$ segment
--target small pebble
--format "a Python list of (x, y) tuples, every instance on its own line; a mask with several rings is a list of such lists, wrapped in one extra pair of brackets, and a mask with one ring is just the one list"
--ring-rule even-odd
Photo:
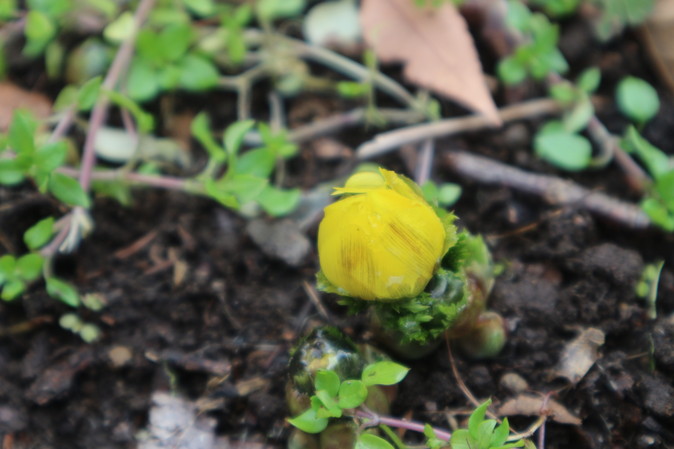
[(127, 347), (123, 346), (116, 346), (111, 348), (108, 352), (108, 357), (111, 362), (115, 368), (120, 368), (128, 365), (131, 360), (133, 355), (131, 350)]
[(514, 393), (520, 393), (526, 391), (529, 387), (529, 386), (526, 380), (518, 374), (514, 373), (506, 373), (500, 378), (499, 384), (502, 388)]

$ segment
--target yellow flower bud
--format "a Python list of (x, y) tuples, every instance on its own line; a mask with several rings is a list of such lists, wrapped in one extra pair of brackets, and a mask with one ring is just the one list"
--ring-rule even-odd
[(369, 300), (390, 300), (417, 296), (425, 287), (433, 275), (442, 257), (454, 240), (453, 225), (451, 238), (447, 238), (446, 225), (421, 195), (418, 186), (408, 179), (381, 168), (379, 173), (360, 173), (351, 177), (343, 188), (337, 188), (335, 194), (352, 194), (325, 208), (325, 216), (318, 229), (318, 250), (322, 274), (342, 295)]

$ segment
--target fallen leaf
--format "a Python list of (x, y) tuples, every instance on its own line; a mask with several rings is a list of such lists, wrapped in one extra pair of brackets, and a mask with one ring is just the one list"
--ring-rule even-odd
[(501, 122), (483, 75), (481, 65), (471, 36), (463, 18), (451, 3), (445, 2), (441, 7), (429, 9), (418, 8), (411, 0), (364, 0), (361, 7), (360, 17), (365, 39), (382, 62), (402, 61), (405, 65), (404, 75), (412, 82), (449, 97), (469, 108), (482, 114), (498, 126)]
[(605, 333), (599, 329), (593, 328), (588, 328), (582, 330), (578, 336), (564, 347), (559, 363), (554, 371), (555, 375), (566, 378), (574, 384), (578, 383), (586, 374), (598, 358), (598, 348), (604, 344), (605, 340)]
[(583, 421), (571, 413), (561, 404), (554, 400), (538, 396), (534, 396), (527, 394), (521, 394), (513, 398), (508, 400), (499, 407), (496, 413), (499, 416), (511, 416), (515, 415), (534, 416), (539, 416), (543, 414), (549, 415), (553, 421), (563, 424), (580, 425)]
[(654, 63), (656, 70), (671, 92), (674, 92), (674, 41), (670, 38), (674, 32), (674, 0), (658, 0), (655, 4), (652, 12), (650, 16), (643, 25), (642, 30), (642, 36), (649, 54)]
[(28, 91), (14, 84), (6, 82), (0, 82), (0, 132), (6, 131), (11, 123), (13, 112), (20, 108), (29, 110), (38, 120), (44, 120), (48, 118), (51, 113), (51, 102), (47, 97), (41, 94)]

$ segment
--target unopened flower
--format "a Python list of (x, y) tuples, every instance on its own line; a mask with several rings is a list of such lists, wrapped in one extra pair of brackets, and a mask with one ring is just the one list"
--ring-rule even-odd
[(380, 169), (378, 173), (360, 173), (351, 177), (343, 188), (337, 188), (335, 194), (348, 196), (327, 207), (318, 231), (318, 249), (322, 274), (337, 292), (343, 295), (368, 300), (390, 300), (414, 297), (422, 292), (435, 272), (442, 257), (455, 242), (456, 234), (451, 215), (441, 219), (433, 208), (424, 199), (417, 185), (410, 180), (391, 171)]

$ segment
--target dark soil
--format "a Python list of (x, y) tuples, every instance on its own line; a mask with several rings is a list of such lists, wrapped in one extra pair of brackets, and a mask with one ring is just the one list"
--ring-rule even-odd
[[(147, 426), (152, 394), (159, 390), (174, 390), (196, 401), (202, 412), (216, 420), (221, 447), (284, 447), (289, 431), (283, 394), (289, 348), (308, 328), (324, 322), (305, 291), (303, 282), (312, 283), (317, 265), (315, 249), (296, 268), (263, 253), (247, 234), (245, 220), (209, 201), (178, 193), (138, 191), (129, 209), (105, 198), (97, 201), (92, 213), (97, 227), (75, 254), (57, 260), (57, 274), (75, 283), (80, 292), (101, 294), (107, 305), (99, 314), (82, 308), (81, 317), (103, 329), (103, 339), (90, 346), (59, 326), (58, 319), (68, 308), (47, 297), (42, 285), (35, 285), (20, 301), (0, 304), (0, 447), (9, 449), (42, 448), (136, 448), (136, 434)], [(557, 402), (582, 421), (581, 425), (561, 424), (551, 417), (545, 427), (545, 448), (635, 448), (674, 447), (674, 271), (666, 264), (660, 281), (656, 320), (647, 319), (647, 305), (633, 293), (645, 264), (660, 260), (672, 261), (674, 238), (657, 230), (635, 232), (572, 207), (556, 208), (505, 187), (482, 187), (456, 177), (443, 163), (446, 150), (465, 148), (531, 170), (558, 174), (530, 154), (530, 124), (517, 123), (499, 131), (466, 136), (438, 143), (433, 178), (462, 182), (465, 191), (455, 209), (464, 227), (484, 235), (503, 270), (495, 285), (489, 306), (505, 316), (511, 336), (502, 354), (491, 361), (472, 361), (457, 354), (456, 362), (461, 378), (478, 398), (492, 397), (497, 405), (517, 395), (508, 379), (515, 373), (528, 384), (525, 391)], [(408, 363), (412, 370), (402, 385), (391, 413), (450, 427), (447, 416), (471, 407), (453, 375), (445, 346), (428, 357)], [(0, 190), (0, 230), (4, 242), (20, 250), (22, 231), (37, 219), (58, 212), (53, 204), (26, 188)], [(606, 334), (595, 365), (575, 384), (559, 376), (556, 369), (564, 348), (587, 328), (598, 328)], [(644, 77), (638, 45), (628, 38), (613, 47), (598, 47), (582, 63), (620, 60), (607, 70), (607, 93), (624, 70)], [(329, 162), (314, 159), (307, 144), (298, 162), (292, 164), (292, 182), (307, 189), (344, 171), (351, 161)], [(584, 186), (634, 201), (619, 168), (613, 167), (572, 177)], [(663, 92), (663, 110), (645, 134), (666, 151), (672, 153), (671, 97)], [(348, 317), (331, 296), (321, 298), (338, 325), (359, 342), (372, 337), (359, 320)], [(599, 114), (613, 131), (624, 125), (610, 107)], [(380, 162), (392, 168), (405, 170), (404, 158), (391, 156)], [(525, 430), (537, 417), (511, 417), (512, 425)], [(315, 226), (308, 233), (314, 243)], [(352, 144), (353, 134), (342, 139)]]

